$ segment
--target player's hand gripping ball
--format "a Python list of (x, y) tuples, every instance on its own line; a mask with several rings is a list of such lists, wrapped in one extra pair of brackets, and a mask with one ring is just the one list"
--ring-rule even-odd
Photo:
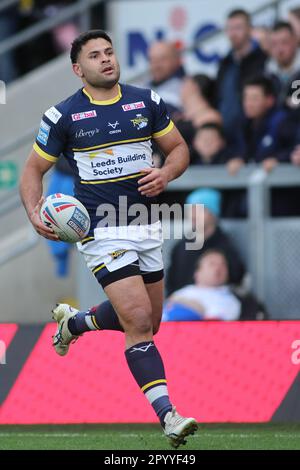
[(76, 243), (85, 237), (89, 231), (90, 227), (90, 218), (86, 209), (80, 201), (71, 196), (58, 193), (47, 197), (42, 206), (40, 212), (40, 216), (43, 223), (54, 231), (62, 242)]

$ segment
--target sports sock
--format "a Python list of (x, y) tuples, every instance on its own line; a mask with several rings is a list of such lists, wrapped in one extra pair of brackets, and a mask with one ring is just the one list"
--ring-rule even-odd
[(120, 323), (117, 315), (110, 301), (107, 300), (97, 306), (93, 307), (86, 312), (79, 312), (73, 317), (69, 319), (68, 324), (69, 329), (73, 335), (77, 335), (76, 336), (88, 331), (99, 330), (105, 330), (124, 331)]
[(125, 351), (126, 360), (133, 376), (144, 394), (152, 406), (155, 412), (159, 418), (162, 426), (164, 427), (164, 418), (167, 412), (172, 411), (172, 405), (170, 402), (168, 393), (167, 384), (164, 367), (160, 354), (152, 340), (151, 341), (136, 344)]

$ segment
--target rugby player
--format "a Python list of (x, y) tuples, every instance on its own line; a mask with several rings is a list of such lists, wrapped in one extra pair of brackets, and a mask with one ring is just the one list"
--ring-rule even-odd
[[(40, 235), (51, 240), (59, 240), (53, 231), (42, 223), (39, 214), (43, 199), (43, 176), (57, 160), (61, 153), (65, 156), (74, 172), (75, 178), (75, 195), (88, 210), (91, 220), (91, 231), (77, 246), (84, 256), (88, 266), (104, 290), (109, 300), (85, 312), (80, 312), (66, 304), (58, 304), (53, 312), (58, 327), (52, 341), (56, 351), (61, 357), (68, 353), (70, 344), (85, 332), (96, 330), (119, 330), (125, 333), (126, 346), (125, 354), (128, 365), (139, 387), (151, 404), (158, 417), (166, 435), (174, 447), (184, 444), (186, 436), (194, 433), (197, 428), (195, 419), (180, 416), (170, 401), (163, 362), (152, 336), (157, 333), (161, 321), (163, 297), (163, 266), (161, 250), (162, 240), (160, 220), (151, 220), (151, 206), (170, 181), (181, 175), (190, 163), (188, 149), (182, 137), (169, 117), (163, 100), (153, 91), (119, 83), (120, 69), (110, 38), (103, 30), (93, 30), (82, 34), (72, 43), (70, 56), (74, 73), (83, 81), (83, 88), (57, 105), (50, 107), (43, 115), (38, 134), (22, 174), (20, 186), (21, 197), (31, 223)], [(156, 142), (166, 157), (162, 169), (154, 168), (152, 156), (152, 139)], [(130, 211), (137, 203), (146, 209), (147, 218), (138, 224)], [(120, 201), (126, 201), (128, 210), (125, 215)]]

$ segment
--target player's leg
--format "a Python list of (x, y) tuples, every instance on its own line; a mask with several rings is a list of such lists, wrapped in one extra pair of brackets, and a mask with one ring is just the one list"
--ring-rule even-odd
[[(130, 277), (106, 286), (105, 291), (116, 311), (123, 326), (126, 340), (126, 349), (125, 354), (128, 365), (137, 383), (156, 413), (167, 437), (169, 437), (173, 446), (177, 447), (186, 442), (185, 437), (195, 432), (197, 425), (193, 418), (185, 418), (179, 415), (171, 403), (169, 397), (165, 372), (161, 356), (153, 341), (153, 318), (159, 324), (161, 316), (161, 312), (163, 289), (163, 280), (146, 285), (141, 276)], [(156, 310), (155, 316), (153, 317), (152, 304)], [(152, 299), (152, 303), (148, 293), (149, 292)]]
[(163, 279), (156, 282), (146, 282), (146, 276), (143, 276), (144, 280), (146, 289), (151, 303), (152, 309), (152, 316), (153, 332), (154, 336), (159, 330), (162, 316), (163, 305), (164, 293), (164, 283)]
[[(72, 316), (68, 319), (68, 327), (72, 335), (76, 337), (86, 332), (98, 330), (104, 331), (104, 330), (125, 332), (122, 325), (121, 325), (117, 314), (109, 299), (100, 304), (92, 307), (86, 311), (79, 311), (75, 309), (70, 310), (70, 306), (65, 304), (61, 304), (56, 308), (72, 312)], [(158, 332), (162, 316), (163, 296), (163, 280), (156, 282), (147, 283), (147, 276), (143, 276), (146, 288), (151, 302), (152, 310), (152, 316), (153, 332), (154, 336)]]
[(124, 329), (125, 335), (126, 349), (125, 354), (128, 365), (134, 377), (140, 388), (153, 407), (163, 426), (164, 424), (164, 419), (167, 413), (173, 410), (169, 399), (165, 371), (161, 357), (153, 341), (153, 331), (152, 306), (142, 276), (135, 276), (126, 279), (122, 279), (107, 286), (105, 291), (119, 317), (120, 322)]
[[(88, 331), (104, 329), (123, 331), (118, 318), (109, 300), (101, 304), (101, 310), (98, 306), (85, 312), (80, 312), (67, 304), (59, 304), (53, 311), (53, 318), (57, 323), (57, 328), (53, 338), (53, 345), (57, 353), (62, 356), (68, 353), (70, 345), (73, 341), (77, 340), (79, 336)], [(118, 246), (118, 242), (110, 241), (106, 243), (102, 240), (95, 240), (92, 236), (92, 240), (85, 243), (79, 247), (79, 251), (83, 253), (88, 266), (102, 287), (119, 279), (136, 275), (140, 275), (137, 253), (131, 249), (116, 250), (114, 243)]]

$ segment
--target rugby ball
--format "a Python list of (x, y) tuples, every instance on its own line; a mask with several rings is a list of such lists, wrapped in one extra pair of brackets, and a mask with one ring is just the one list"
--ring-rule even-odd
[(80, 201), (71, 196), (59, 193), (56, 193), (47, 197), (42, 206), (40, 212), (40, 218), (45, 225), (53, 229), (53, 230), (58, 236), (60, 240), (71, 243), (75, 243), (84, 238), (89, 231), (90, 227), (90, 218), (86, 209)]

